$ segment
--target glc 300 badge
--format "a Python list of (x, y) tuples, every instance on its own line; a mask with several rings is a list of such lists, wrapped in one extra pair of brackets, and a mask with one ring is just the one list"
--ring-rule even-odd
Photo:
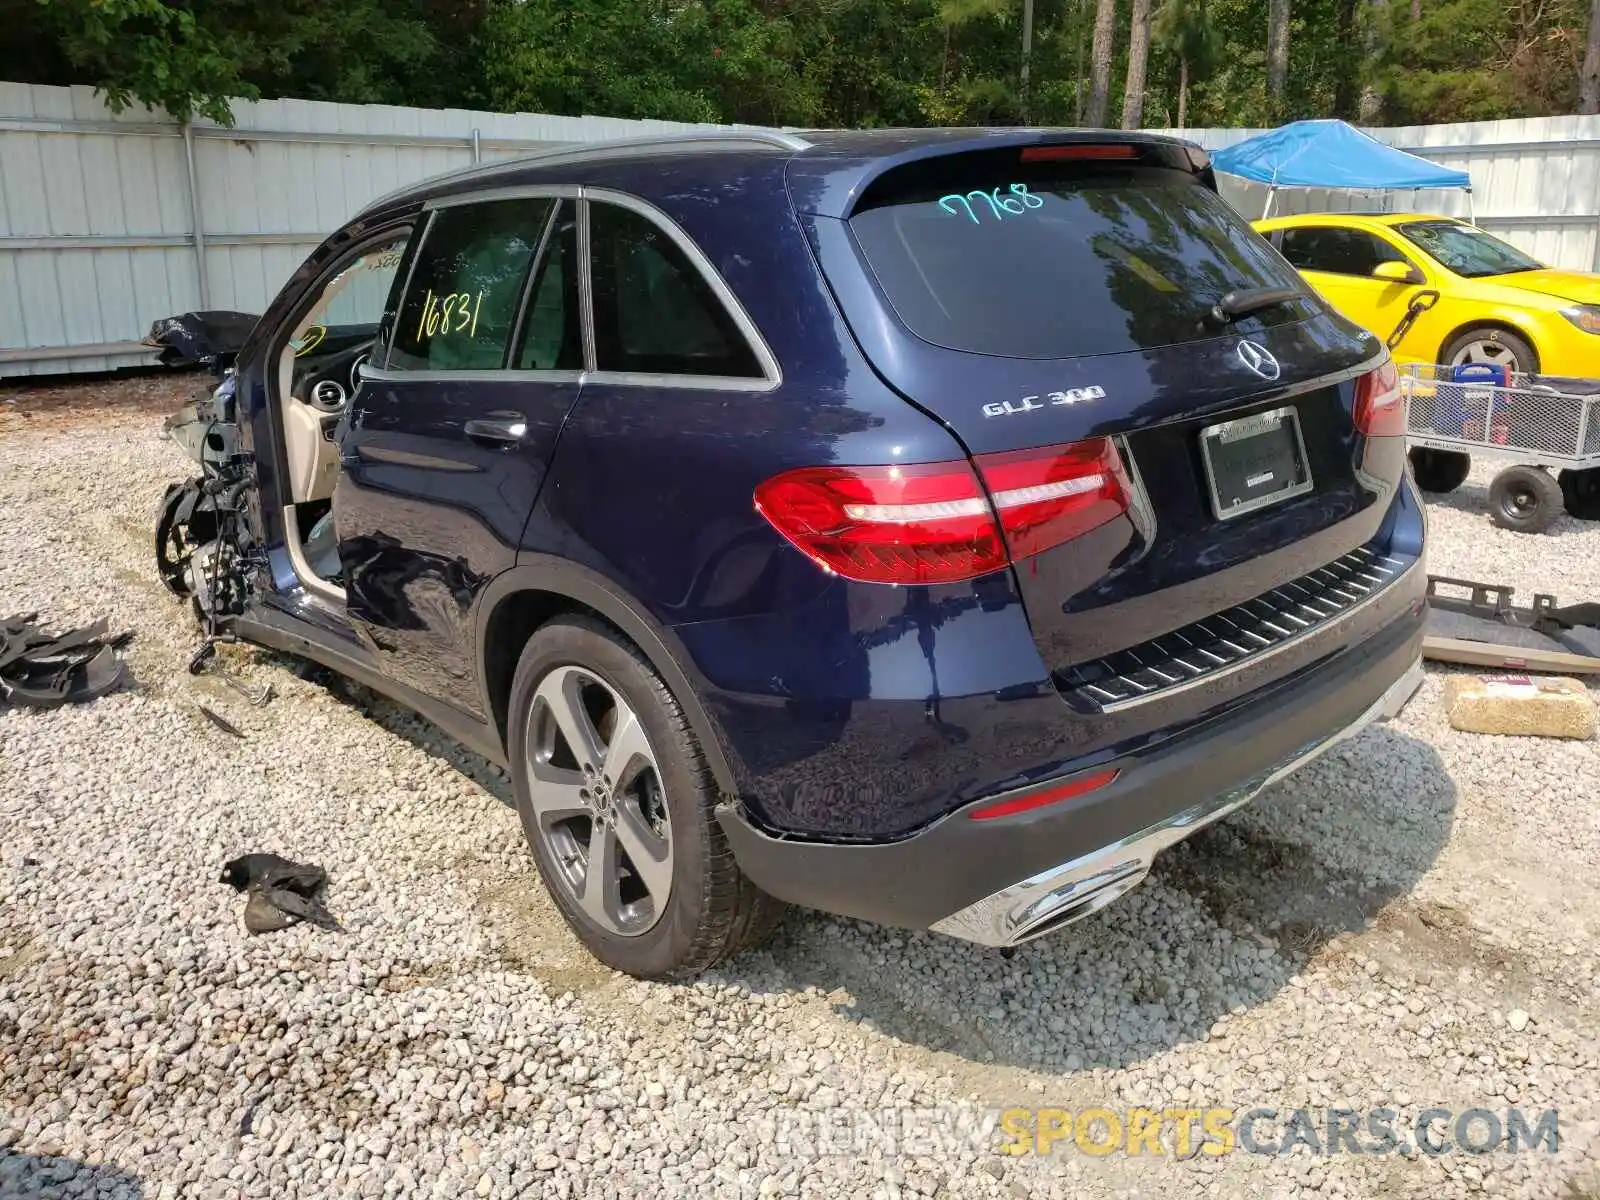
[(995, 417), (1015, 415), (1054, 406), (1068, 406), (1104, 398), (1106, 393), (1102, 386), (1092, 386), (1052, 392), (1044, 395), (1033, 395), (1024, 397), (1019, 401), (1008, 401), (985, 404), (983, 410), (985, 417)]

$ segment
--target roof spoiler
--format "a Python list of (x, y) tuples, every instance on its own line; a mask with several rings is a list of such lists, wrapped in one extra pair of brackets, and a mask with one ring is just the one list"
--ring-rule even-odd
[[(945, 158), (984, 155), (1003, 157), (1015, 151), (1017, 165), (1036, 166), (1045, 161), (1100, 161), (1109, 165), (1119, 161), (1189, 172), (1211, 191), (1217, 190), (1208, 152), (1192, 142), (1165, 135), (1127, 131), (1037, 128), (974, 130), (971, 137), (929, 141), (892, 154), (860, 158), (859, 172), (840, 179), (838, 161), (813, 165), (807, 157), (790, 160), (790, 190), (800, 212), (821, 216), (847, 218), (882, 191), (884, 180), (917, 165)], [(822, 187), (796, 187), (796, 172), (831, 170)]]

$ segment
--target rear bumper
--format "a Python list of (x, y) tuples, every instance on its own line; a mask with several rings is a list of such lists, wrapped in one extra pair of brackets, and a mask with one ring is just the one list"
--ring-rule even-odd
[(1007, 946), (1033, 939), (1098, 910), (1143, 881), (1158, 853), (1246, 804), (1259, 793), (1374, 722), (1395, 716), (1421, 683), (1423, 672), (1420, 659), (1352, 722), (1299, 751), (1294, 758), (1256, 778), (1171, 815), (1117, 842), (1001, 889), (933, 924), (932, 929), (986, 945)]
[[(1214, 720), (1124, 755), (1082, 764), (1080, 769), (1116, 767), (1121, 774), (1108, 786), (1047, 808), (981, 822), (968, 819), (970, 809), (995, 802), (992, 795), (956, 811), (909, 837), (889, 843), (843, 844), (776, 838), (756, 829), (730, 804), (718, 815), (740, 866), (757, 885), (781, 900), (881, 924), (932, 929), (988, 945), (1014, 945), (1095, 911), (1140, 882), (1158, 852), (1246, 803), (1265, 788), (1370, 723), (1396, 713), (1421, 681), (1420, 653), (1424, 611), (1415, 603), (1371, 635)], [(1416, 575), (1420, 596), (1421, 562), (1408, 575)], [(1412, 591), (1410, 578), (1393, 590)]]

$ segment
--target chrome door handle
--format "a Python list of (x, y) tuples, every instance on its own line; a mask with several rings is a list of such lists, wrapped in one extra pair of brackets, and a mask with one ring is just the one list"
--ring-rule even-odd
[(463, 433), (471, 440), (489, 442), (506, 447), (520, 443), (527, 434), (527, 422), (523, 414), (512, 412), (499, 412), (484, 418), (466, 420)]

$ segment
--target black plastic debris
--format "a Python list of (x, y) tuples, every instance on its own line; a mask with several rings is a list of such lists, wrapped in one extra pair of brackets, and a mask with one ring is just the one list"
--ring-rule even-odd
[(51, 633), (36, 623), (37, 613), (29, 613), (0, 620), (0, 700), (27, 707), (50, 708), (92, 700), (117, 688), (127, 676), (127, 666), (115, 653), (132, 638), (131, 631), (107, 637), (105, 620), (65, 633)]
[(246, 736), (241, 729), (205, 705), (195, 705), (199, 712), (213, 725), (220, 730), (236, 738), (242, 739)]
[(194, 364), (213, 366), (221, 364), (235, 355), (259, 321), (258, 315), (224, 310), (207, 310), (165, 318), (155, 321), (142, 344), (160, 349), (159, 361), (167, 367)]
[(248, 894), (243, 922), (248, 933), (259, 934), (279, 930), (304, 921), (332, 930), (340, 930), (341, 926), (328, 911), (323, 901), (327, 880), (326, 871), (313, 864), (300, 864), (271, 853), (250, 853), (226, 863), (220, 881)]

